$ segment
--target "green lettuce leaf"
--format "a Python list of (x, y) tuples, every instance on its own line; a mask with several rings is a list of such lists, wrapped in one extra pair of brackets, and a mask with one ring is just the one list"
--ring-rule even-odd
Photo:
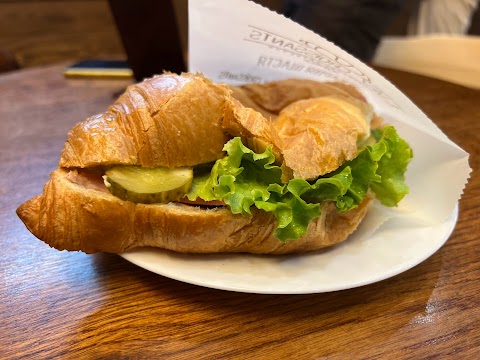
[(409, 193), (409, 189), (405, 182), (405, 173), (408, 165), (413, 156), (413, 152), (406, 141), (401, 138), (397, 133), (394, 127), (388, 126), (381, 130), (375, 130), (371, 132), (379, 143), (383, 142), (387, 144), (387, 150), (383, 156), (378, 160), (378, 168), (377, 173), (380, 177), (380, 181), (377, 181), (371, 184), (371, 188), (375, 194), (377, 199), (384, 205), (392, 207), (397, 205), (405, 195)]
[(250, 214), (252, 206), (264, 211), (271, 212), (279, 223), (274, 235), (281, 241), (294, 240), (304, 235), (310, 222), (321, 215), (321, 204), (328, 201), (334, 202), (339, 212), (351, 210), (360, 204), (368, 192), (372, 190), (383, 205), (394, 206), (409, 192), (404, 182), (406, 168), (412, 156), (412, 151), (406, 142), (400, 138), (393, 127), (389, 126), (372, 133), (377, 142), (361, 149), (355, 159), (344, 164), (340, 168), (313, 181), (308, 181), (301, 179), (292, 179), (286, 185), (281, 182), (282, 171), (279, 166), (274, 165), (275, 158), (270, 148), (259, 154), (244, 146), (240, 138), (235, 138), (226, 143), (224, 149), (228, 155), (214, 163), (211, 173), (194, 177), (192, 188), (187, 195), (190, 200), (194, 200), (198, 197), (206, 201), (215, 200), (223, 200), (234, 214)]

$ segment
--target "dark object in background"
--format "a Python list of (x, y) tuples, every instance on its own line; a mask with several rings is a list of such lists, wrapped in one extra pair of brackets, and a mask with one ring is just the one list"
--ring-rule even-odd
[(166, 70), (177, 73), (186, 71), (186, 66), (182, 53), (181, 40), (174, 7), (173, 0), (109, 0), (110, 7), (114, 18), (128, 58), (128, 63), (134, 74), (135, 80), (140, 81), (155, 74), (159, 74)]
[(13, 54), (9, 51), (0, 48), (0, 73), (5, 72), (16, 70), (20, 68)]
[(468, 35), (473, 35), (477, 36), (480, 35), (480, 2), (472, 15), (469, 29), (468, 30)]
[(404, 5), (405, 0), (284, 0), (283, 14), (298, 23), (324, 37), (357, 58), (366, 62), (372, 59), (381, 38), (386, 32), (393, 21), (400, 13)]
[(72, 78), (81, 77), (104, 78), (133, 78), (133, 73), (126, 61), (120, 60), (84, 60), (67, 67), (64, 73), (66, 77), (74, 77)]

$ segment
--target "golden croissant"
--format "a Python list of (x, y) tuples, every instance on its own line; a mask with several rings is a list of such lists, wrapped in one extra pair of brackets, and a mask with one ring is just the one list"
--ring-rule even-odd
[(41, 194), (20, 205), (16, 212), (32, 234), (54, 248), (61, 250), (120, 253), (139, 247), (157, 247), (185, 253), (243, 252), (265, 254), (281, 254), (315, 250), (344, 241), (360, 224), (373, 200), (394, 207), (408, 191), (404, 181), (404, 172), (413, 152), (392, 126), (383, 126), (363, 95), (352, 86), (341, 83), (321, 83), (310, 80), (290, 79), (261, 84), (250, 84), (237, 87), (213, 83), (202, 75), (165, 73), (131, 86), (104, 112), (75, 125), (69, 133), (57, 169), (52, 173)]

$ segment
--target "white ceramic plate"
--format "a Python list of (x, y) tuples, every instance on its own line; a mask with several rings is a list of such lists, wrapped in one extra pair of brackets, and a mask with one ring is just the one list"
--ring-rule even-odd
[(426, 259), (437, 251), (446, 241), (455, 227), (458, 215), (458, 204), (447, 220), (439, 225), (431, 226), (422, 225), (408, 217), (394, 217), (385, 222), (373, 233), (367, 229), (369, 225), (368, 216), (356, 232), (347, 241), (332, 248), (306, 254), (275, 256), (267, 256), (244, 254), (187, 255), (151, 248), (138, 249), (121, 255), (125, 259), (145, 269), (170, 278), (189, 283), (212, 288), (241, 292), (273, 294), (300, 294), (329, 292), (357, 287), (383, 280), (408, 270)]

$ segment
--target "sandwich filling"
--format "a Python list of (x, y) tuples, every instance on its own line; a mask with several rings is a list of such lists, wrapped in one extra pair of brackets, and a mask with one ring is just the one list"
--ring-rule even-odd
[(279, 223), (274, 234), (280, 241), (295, 240), (304, 235), (310, 222), (320, 216), (321, 205), (326, 202), (334, 202), (338, 212), (345, 212), (356, 208), (370, 192), (385, 206), (394, 207), (410, 191), (405, 183), (405, 172), (413, 154), (407, 142), (400, 137), (393, 126), (387, 126), (381, 129), (372, 130), (373, 144), (363, 146), (354, 159), (346, 162), (334, 171), (323, 175), (313, 180), (294, 178), (285, 183), (282, 180), (282, 170), (280, 166), (275, 165), (275, 157), (270, 147), (262, 153), (256, 153), (244, 146), (240, 138), (234, 138), (224, 146), (227, 156), (215, 163), (210, 173), (193, 178), (192, 187), (186, 196), (192, 201), (198, 198), (207, 201), (224, 201), (234, 214), (248, 215), (252, 206), (273, 214)]
[[(355, 158), (345, 162), (335, 170), (311, 180), (296, 178), (284, 181), (282, 167), (276, 164), (276, 158), (271, 146), (261, 153), (255, 152), (243, 144), (241, 137), (236, 137), (227, 142), (224, 147), (226, 156), (209, 165), (203, 165), (195, 169), (189, 187), (182, 184), (163, 189), (161, 185), (165, 183), (172, 184), (172, 179), (162, 179), (162, 174), (168, 177), (168, 172), (161, 170), (144, 168), (148, 180), (131, 177), (127, 179), (129, 190), (121, 181), (113, 180), (108, 170), (104, 182), (113, 194), (129, 201), (148, 203), (176, 201), (198, 205), (227, 205), (233, 214), (250, 215), (252, 206), (275, 215), (278, 224), (274, 234), (279, 241), (295, 240), (305, 235), (309, 223), (321, 215), (321, 207), (326, 202), (334, 203), (338, 212), (346, 212), (359, 206), (367, 196), (373, 195), (385, 206), (396, 206), (409, 191), (405, 181), (405, 172), (413, 154), (407, 142), (400, 137), (393, 126), (386, 127), (372, 130), (370, 140), (361, 145)], [(143, 194), (141, 183), (146, 181), (150, 183), (149, 191)], [(133, 174), (141, 168), (130, 167), (129, 173)], [(151, 173), (161, 174), (156, 178), (151, 179)], [(151, 191), (153, 183), (157, 190)]]

